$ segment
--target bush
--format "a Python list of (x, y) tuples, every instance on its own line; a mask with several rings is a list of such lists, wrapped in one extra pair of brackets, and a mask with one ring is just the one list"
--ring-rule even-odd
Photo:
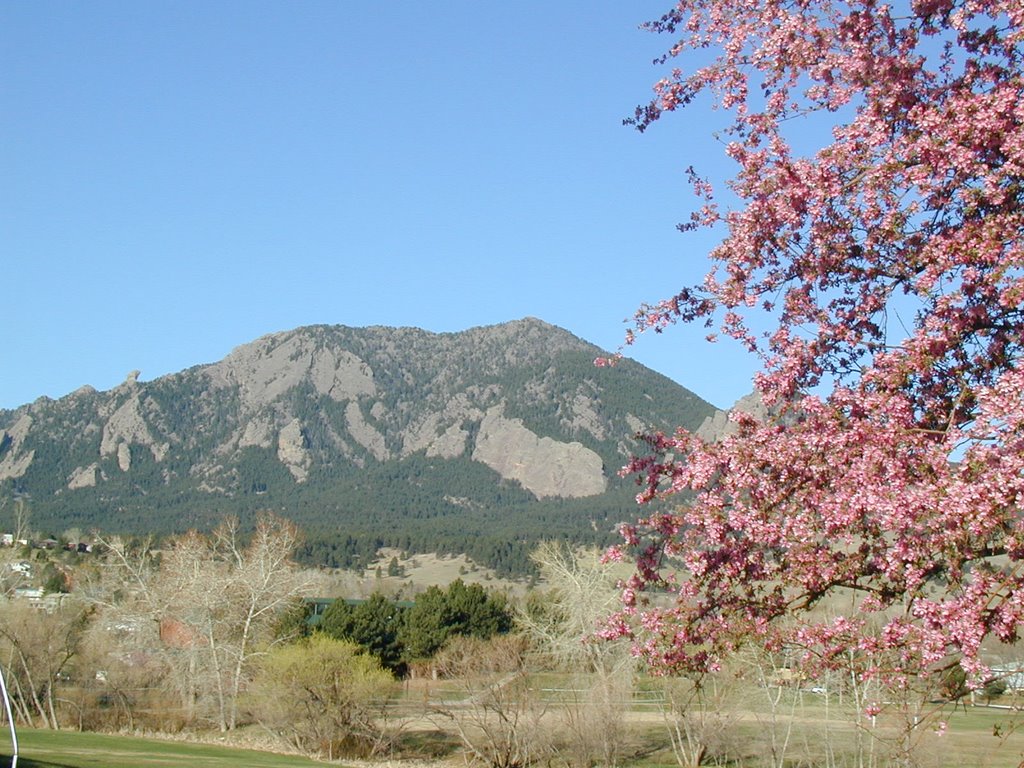
[(330, 759), (342, 756), (366, 756), (381, 740), (375, 721), (376, 712), (393, 690), (394, 679), (373, 656), (363, 653), (358, 645), (316, 634), (295, 644), (272, 650), (265, 659), (250, 689), (250, 707), (256, 719), (300, 749), (312, 753), (323, 753)]

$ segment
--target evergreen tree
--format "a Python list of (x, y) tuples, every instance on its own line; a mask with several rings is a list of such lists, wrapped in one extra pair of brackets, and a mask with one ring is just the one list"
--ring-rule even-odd
[(477, 584), (467, 585), (459, 578), (450, 584), (446, 591), (432, 585), (423, 595), (418, 597), (414, 606), (410, 609), (401, 637), (407, 660), (433, 657), (450, 638), (456, 636), (470, 636), (486, 639), (496, 634), (508, 632), (512, 626), (512, 618), (504, 595), (490, 594)]
[(345, 600), (340, 598), (329, 605), (324, 612), (317, 626), (317, 630), (336, 639), (345, 639), (350, 637), (353, 630), (353, 617), (354, 607)]
[(337, 600), (325, 611), (319, 626), (320, 631), (336, 639), (354, 642), (379, 659), (383, 666), (396, 674), (404, 673), (402, 647), (399, 639), (404, 622), (406, 609), (376, 591), (367, 601), (353, 605), (342, 599)]
[(431, 657), (441, 648), (448, 637), (451, 620), (445, 593), (438, 586), (431, 586), (422, 594), (418, 596), (415, 605), (410, 609), (401, 634), (401, 639), (406, 660), (422, 659)]

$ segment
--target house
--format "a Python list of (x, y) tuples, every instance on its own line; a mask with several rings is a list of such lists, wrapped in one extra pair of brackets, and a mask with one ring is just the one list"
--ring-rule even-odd
[(35, 587), (23, 586), (14, 588), (14, 597), (28, 600), (30, 602), (37, 603), (42, 600), (44, 593), (44, 589), (41, 587)]
[(994, 677), (1001, 680), (1005, 683), (1008, 690), (1017, 691), (1024, 690), (1024, 664), (1020, 663), (992, 667), (991, 671)]

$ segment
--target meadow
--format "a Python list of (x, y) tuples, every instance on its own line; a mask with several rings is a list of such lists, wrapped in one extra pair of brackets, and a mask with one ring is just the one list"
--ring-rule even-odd
[[(709, 764), (738, 767), (771, 765), (772, 739), (786, 740), (784, 768), (840, 767), (860, 763), (854, 756), (858, 730), (867, 749), (862, 754), (865, 764), (886, 765), (885, 750), (898, 735), (898, 722), (882, 717), (872, 726), (833, 706), (827, 709), (820, 697), (805, 692), (800, 700), (773, 715), (768, 708), (755, 706), (723, 714), (729, 721), (722, 738), (726, 754), (718, 753)], [(19, 729), (19, 768), (156, 768), (187, 765), (191, 768), (306, 768), (326, 764), (306, 757), (210, 744), (61, 730)], [(939, 715), (948, 726), (941, 734), (931, 723), (915, 737), (915, 762), (922, 767), (967, 766), (979, 768), (1017, 768), (1024, 758), (1024, 723), (1019, 712), (996, 707), (947, 708)], [(672, 768), (678, 765), (672, 750), (665, 719), (659, 707), (642, 697), (625, 715), (627, 736), (620, 765), (626, 768)], [(466, 757), (458, 747), (454, 734), (446, 734), (425, 709), (414, 714), (408, 700), (397, 705), (406, 711), (405, 747), (419, 745), (416, 764), (465, 765)], [(10, 765), (10, 743), (5, 731), (0, 741), (0, 768)], [(552, 710), (561, 708), (554, 694), (545, 695)], [(433, 693), (452, 698), (459, 693), (451, 689)], [(409, 690), (408, 699), (422, 697), (422, 690)]]
[[(323, 764), (305, 757), (206, 744), (62, 730), (18, 729), (19, 749), (18, 768), (161, 768), (187, 765), (191, 768), (308, 768)], [(8, 768), (11, 753), (10, 740), (7, 736), (0, 743), (0, 768)]]

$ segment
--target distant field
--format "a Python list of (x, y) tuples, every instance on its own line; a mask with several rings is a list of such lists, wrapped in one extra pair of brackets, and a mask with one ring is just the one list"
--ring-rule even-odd
[(492, 569), (476, 565), (466, 555), (439, 555), (435, 553), (419, 553), (403, 558), (401, 550), (383, 547), (378, 554), (378, 559), (369, 564), (363, 575), (367, 583), (373, 583), (378, 568), (385, 574), (392, 556), (396, 558), (404, 573), (401, 577), (382, 576), (379, 585), (393, 587), (410, 581), (420, 588), (432, 586), (446, 587), (457, 578), (468, 584), (477, 583), (487, 588), (502, 591), (508, 590), (521, 593), (525, 590), (525, 582), (500, 578)]
[[(780, 703), (774, 718), (766, 704), (765, 691), (755, 686), (744, 686), (740, 695), (719, 712), (726, 725), (725, 735), (713, 741), (728, 744), (728, 766), (751, 768), (768, 765), (763, 755), (770, 753), (773, 729), (779, 742), (786, 741), (787, 768), (817, 768), (829, 765), (856, 766), (855, 740), (859, 731), (867, 761), (875, 760), (877, 766), (894, 765), (883, 758), (899, 740), (902, 719), (888, 711), (877, 718), (875, 725), (864, 715), (853, 710), (848, 701), (841, 707), (834, 694), (828, 707), (824, 696), (808, 691), (786, 696)], [(1006, 696), (998, 700), (1005, 703), (990, 708), (982, 706), (964, 708), (939, 705), (932, 718), (913, 733), (914, 751), (920, 765), (929, 768), (1021, 768), (1024, 764), (1024, 701)], [(669, 742), (661, 701), (657, 694), (659, 681), (644, 680), (621, 719), (629, 725), (627, 757), (619, 763), (625, 768), (672, 768), (676, 765)], [(583, 690), (573, 690), (574, 677), (553, 673), (532, 676), (530, 685), (543, 702), (548, 718), (571, 708), (574, 701), (586, 700)], [(419, 679), (405, 683), (404, 699), (410, 706), (430, 700), (455, 702), (466, 696), (466, 689), (454, 681)], [(406, 713), (411, 717), (416, 707), (411, 706)], [(1007, 706), (1023, 707), (1014, 711)]]
[[(208, 745), (89, 733), (19, 729), (19, 751), (18, 768), (149, 768), (187, 766), (191, 768), (311, 768), (324, 764), (302, 757)], [(10, 740), (5, 731), (0, 740), (0, 768), (9, 766), (11, 750)]]

